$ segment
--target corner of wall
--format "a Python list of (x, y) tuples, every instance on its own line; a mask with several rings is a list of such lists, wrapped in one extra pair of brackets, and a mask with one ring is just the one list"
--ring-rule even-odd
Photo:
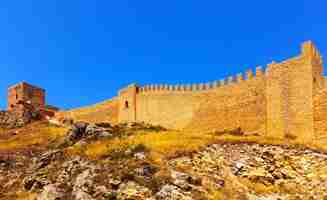
[[(119, 98), (118, 121), (119, 122), (132, 122), (137, 120), (136, 109), (137, 94), (141, 91), (138, 85), (136, 84), (131, 84), (126, 87), (120, 90), (119, 91), (118, 100)], [(151, 86), (151, 90), (155, 89), (153, 88), (155, 87)]]
[(321, 55), (316, 47), (312, 41), (307, 41), (302, 44), (301, 53), (301, 55), (304, 59), (306, 62), (318, 64), (322, 64), (323, 62), (322, 56)]

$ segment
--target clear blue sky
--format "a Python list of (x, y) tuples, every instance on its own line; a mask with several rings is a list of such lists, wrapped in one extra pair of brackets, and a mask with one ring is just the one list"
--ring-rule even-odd
[(299, 0), (295, 1), (277, 0), (272, 1), (254, 0), (250, 1), (184, 0), (149, 1), (141, 0), (134, 1), (120, 0), (115, 1), (95, 0), (91, 1), (59, 0), (50, 1), (38, 0), (13, 0), (0, 2), (0, 108), (4, 109), (6, 104), (6, 87), (23, 80), (44, 88), (48, 91), (47, 102), (66, 109), (95, 103), (112, 97), (117, 94), (118, 89), (132, 82), (136, 82), (140, 84), (163, 83), (173, 84), (178, 83), (197, 83), (220, 79), (259, 65), (264, 66), (273, 60), (278, 61), (298, 54), (300, 43), (309, 39), (314, 41), (323, 55), (327, 56), (327, 0)]

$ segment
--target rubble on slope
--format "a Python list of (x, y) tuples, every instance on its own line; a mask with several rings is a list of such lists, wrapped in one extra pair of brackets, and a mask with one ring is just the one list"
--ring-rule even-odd
[(6, 111), (0, 111), (0, 127), (3, 128), (7, 128), (11, 129), (13, 128), (22, 127), (31, 121), (32, 117), (33, 116), (29, 113), (26, 113), (23, 117), (19, 117), (14, 113)]
[(154, 126), (149, 124), (143, 123), (123, 123), (115, 125), (111, 125), (110, 123), (98, 123), (92, 124), (85, 122), (77, 122), (73, 123), (68, 133), (66, 139), (66, 143), (73, 144), (81, 140), (93, 140), (102, 138), (121, 137), (126, 137), (132, 134), (136, 131), (140, 130), (157, 131), (162, 131), (167, 129), (160, 126)]

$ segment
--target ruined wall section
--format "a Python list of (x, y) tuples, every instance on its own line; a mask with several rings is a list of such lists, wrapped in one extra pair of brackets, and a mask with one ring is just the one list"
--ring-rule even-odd
[(152, 85), (142, 87), (137, 95), (137, 104), (136, 108), (137, 116), (137, 121), (143, 121), (155, 124), (159, 124), (171, 128), (175, 128), (179, 129), (184, 128), (195, 130), (206, 130), (210, 131), (219, 130), (231, 130), (241, 127), (244, 131), (253, 132), (260, 129), (262, 133), (265, 129), (265, 111), (266, 107), (265, 100), (265, 89), (264, 73), (261, 68), (257, 68), (255, 77), (250, 69), (246, 74), (239, 74), (235, 76), (231, 76), (223, 80), (202, 84), (176, 85)]
[(41, 88), (34, 86), (24, 82), (18, 84), (8, 88), (8, 110), (11, 110), (18, 105), (23, 102), (28, 102), (34, 106), (34, 107), (43, 108), (45, 107), (45, 90)]

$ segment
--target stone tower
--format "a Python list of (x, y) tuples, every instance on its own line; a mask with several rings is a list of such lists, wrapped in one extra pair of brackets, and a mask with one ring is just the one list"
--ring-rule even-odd
[(24, 82), (22, 82), (8, 88), (8, 111), (12, 111), (12, 110), (16, 109), (24, 104), (29, 104), (33, 106), (35, 108), (41, 108), (39, 109), (45, 108), (45, 90), (41, 88), (34, 86)]
[(300, 56), (287, 60), (281, 63), (273, 63), (269, 65), (268, 64), (266, 81), (267, 109), (267, 119), (266, 132), (269, 137), (278, 138), (292, 138), (296, 137), (300, 141), (310, 141), (314, 138), (313, 103), (313, 97), (315, 92), (323, 87), (323, 77), (322, 73), (323, 69), (321, 56), (311, 41), (304, 43), (303, 44)]
[(119, 91), (119, 121), (122, 122), (131, 122), (136, 121), (136, 96), (139, 91), (139, 87), (135, 84), (132, 84), (124, 88)]

